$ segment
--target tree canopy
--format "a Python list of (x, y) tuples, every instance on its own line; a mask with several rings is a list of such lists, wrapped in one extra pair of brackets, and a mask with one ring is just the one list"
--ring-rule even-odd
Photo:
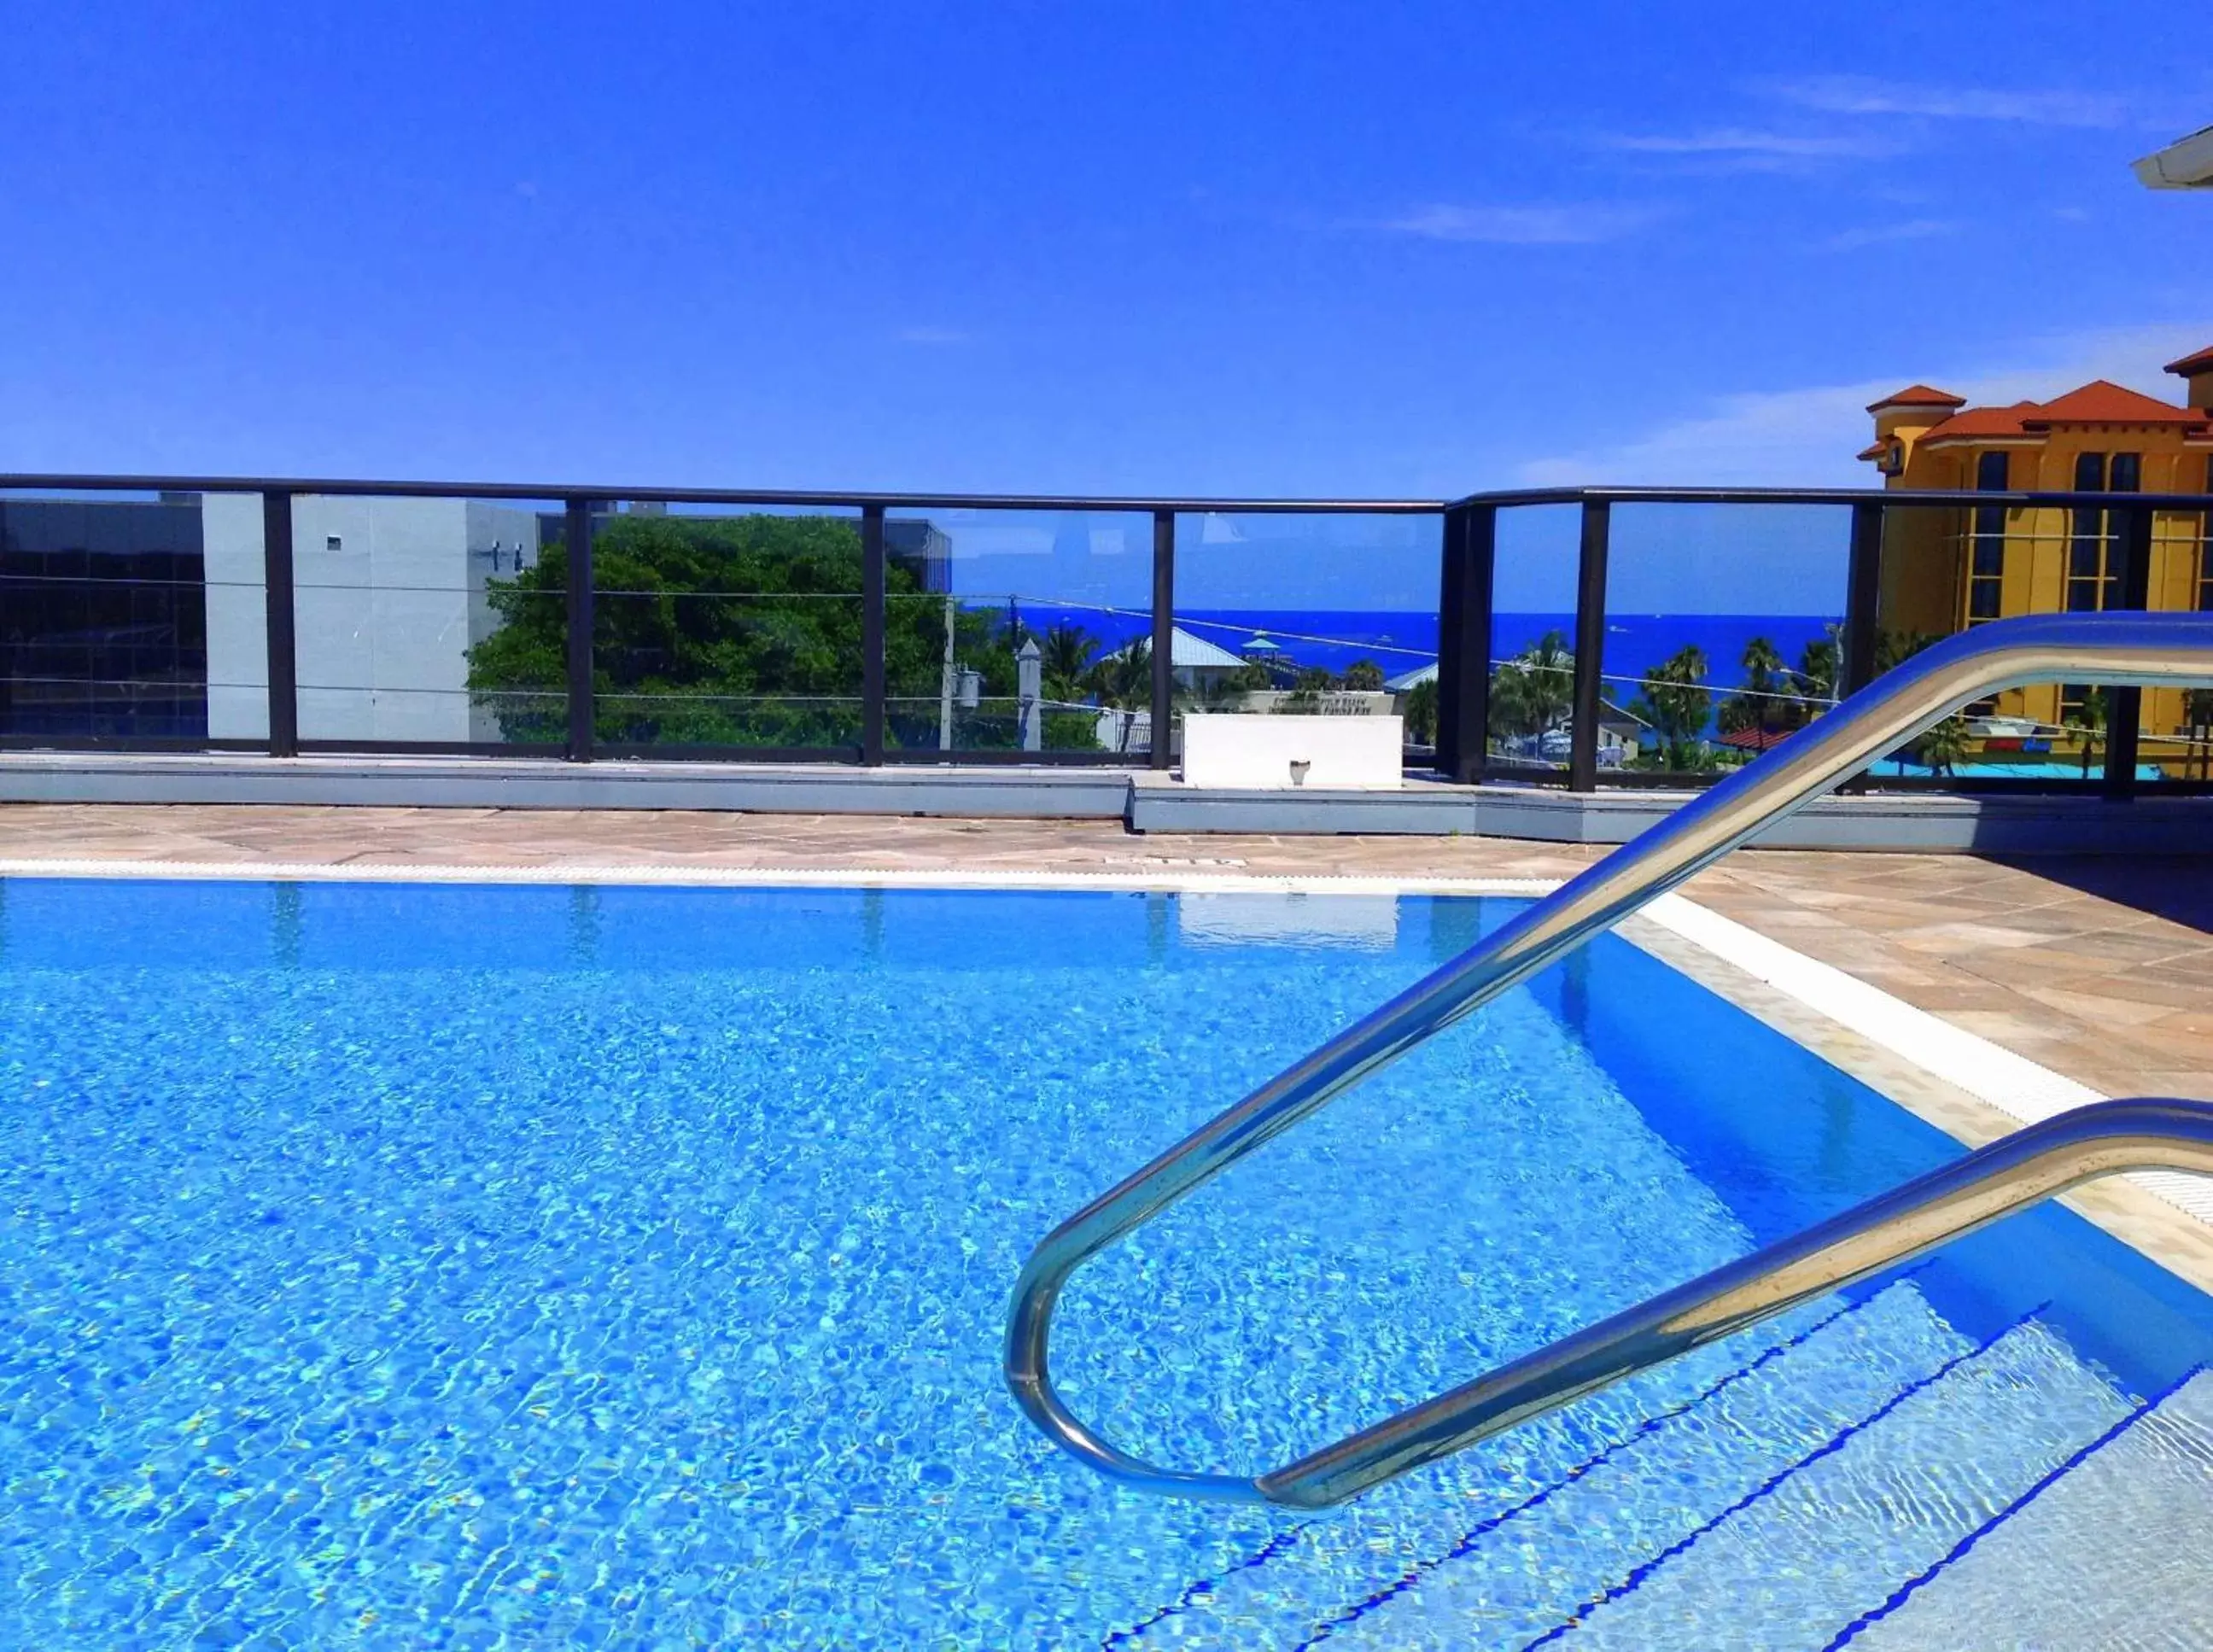
[[(594, 530), (594, 729), (601, 743), (746, 747), (836, 747), (860, 739), (862, 680), (862, 548), (857, 525), (845, 519), (761, 515), (710, 517), (625, 515), (600, 519)], [(958, 745), (983, 747), (1018, 746), (1016, 650), (1027, 632), (1011, 615), (960, 607), (944, 594), (924, 591), (918, 570), (894, 556), (886, 570), (887, 741), (893, 746), (934, 747), (938, 739), (948, 610), (956, 663), (979, 674), (981, 704), (959, 712)], [(487, 588), (499, 627), (468, 650), (468, 687), (492, 707), (509, 741), (558, 741), (565, 715), (553, 700), (566, 680), (565, 548), (558, 540), (545, 547), (536, 565)], [(1049, 748), (1095, 746), (1088, 716), (1047, 713), (1043, 735)]]

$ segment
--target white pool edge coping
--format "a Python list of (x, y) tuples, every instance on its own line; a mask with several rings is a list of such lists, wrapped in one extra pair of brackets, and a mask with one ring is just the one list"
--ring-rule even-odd
[(1099, 890), (1139, 893), (1277, 893), (1341, 894), (1544, 895), (1558, 887), (1558, 880), (1210, 871), (1172, 863), (1142, 869), (1034, 871), (1008, 869), (817, 868), (703, 867), (661, 864), (485, 864), (363, 863), (256, 863), (0, 858), (0, 877), (156, 881), (292, 881), (563, 886), (604, 884), (649, 887), (910, 888), (956, 890)]
[[(143, 861), (0, 857), (0, 878), (545, 886), (592, 884), (687, 887), (815, 887), (1030, 891), (1084, 890), (1137, 893), (1542, 896), (1561, 887), (1558, 879), (1460, 878), (1390, 875), (1272, 874), (1172, 865), (1128, 870), (975, 869), (706, 867), (656, 864), (470, 865), (448, 863)], [(1643, 907), (1643, 917), (1879, 1047), (2022, 1124), (2038, 1123), (2106, 1095), (1672, 892)], [(2136, 1172), (2126, 1179), (2201, 1222), (2213, 1227), (2213, 1180), (2166, 1172)]]

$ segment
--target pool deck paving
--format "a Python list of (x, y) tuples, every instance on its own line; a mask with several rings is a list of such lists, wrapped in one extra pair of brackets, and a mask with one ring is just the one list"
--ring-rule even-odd
[[(2046, 857), (2006, 863), (1969, 856), (1748, 850), (1699, 875), (1683, 890), (1698, 905), (2105, 1095), (2213, 1098), (2213, 858)], [(0, 804), (0, 860), (216, 867), (633, 869), (825, 873), (1150, 878), (1361, 877), (1417, 880), (1558, 880), (1574, 876), (1607, 850), (1494, 838), (1132, 834), (1113, 822), (666, 812), (259, 806)], [(2018, 1125), (2011, 1119), (1651, 924), (1632, 924), (1628, 933), (1750, 1010), (1972, 1143)], [(2083, 1190), (2070, 1200), (2131, 1228), (2130, 1241), (2213, 1289), (2213, 1228), (2145, 1214), (2154, 1200), (2119, 1184)]]

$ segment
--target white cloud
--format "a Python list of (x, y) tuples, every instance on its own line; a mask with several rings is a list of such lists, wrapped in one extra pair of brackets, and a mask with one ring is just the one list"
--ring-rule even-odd
[(1795, 159), (1882, 156), (1897, 153), (1900, 146), (1894, 141), (1870, 134), (1808, 135), (1731, 127), (1677, 134), (1611, 135), (1596, 139), (1600, 148), (1636, 153), (1688, 155), (1744, 155)]
[(1661, 215), (1655, 208), (1600, 204), (1535, 206), (1471, 206), (1433, 203), (1381, 226), (1391, 231), (1448, 242), (1533, 245), (1592, 244), (1616, 239), (1646, 225)]
[(1518, 482), (1527, 486), (1559, 486), (1602, 483), (1628, 485), (1872, 485), (1875, 474), (1852, 457), (1873, 437), (1866, 405), (1908, 382), (1927, 381), (1984, 405), (2046, 399), (2094, 378), (2107, 378), (2169, 400), (2177, 399), (2177, 382), (2161, 373), (2161, 364), (2213, 341), (2213, 317), (2191, 323), (2088, 332), (2023, 341), (2020, 364), (1996, 368), (1907, 364), (1878, 379), (1835, 385), (1731, 394), (1714, 399), (1698, 411), (1620, 443), (1533, 460), (1520, 466)]
[(1957, 233), (1962, 226), (1953, 221), (1920, 217), (1885, 225), (1861, 227), (1839, 233), (1822, 243), (1827, 249), (1842, 251), (1893, 242), (1924, 239)]
[(963, 330), (937, 326), (917, 326), (901, 329), (897, 336), (900, 342), (921, 345), (949, 345), (968, 342), (972, 335)]
[(1862, 115), (1887, 114), (2091, 127), (2119, 126), (2128, 118), (2128, 103), (2120, 97), (2067, 90), (2008, 90), (1883, 82), (1859, 76), (1827, 76), (1762, 82), (1758, 89), (1800, 107), (1827, 113)]

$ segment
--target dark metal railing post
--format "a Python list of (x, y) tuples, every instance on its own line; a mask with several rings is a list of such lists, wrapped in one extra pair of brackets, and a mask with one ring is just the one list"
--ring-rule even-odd
[[(2109, 695), (2103, 792), (2109, 800), (2125, 801), (2136, 796), (2143, 691), (2133, 686), (2113, 688)], [(2145, 506), (2117, 509), (2112, 512), (2115, 537), (2112, 552), (2119, 563), (2119, 609), (2142, 612), (2149, 607), (2153, 512)]]
[(1172, 716), (1174, 684), (1173, 655), (1174, 627), (1175, 513), (1162, 509), (1153, 515), (1153, 569), (1151, 642), (1150, 766), (1156, 771), (1167, 771), (1172, 765)]
[(1458, 702), (1464, 668), (1465, 559), (1462, 549), (1467, 528), (1466, 509), (1455, 507), (1443, 512), (1441, 527), (1438, 612), (1439, 625), (1435, 738), (1435, 766), (1440, 773), (1457, 780), (1461, 758), (1461, 737)]
[(862, 508), (862, 642), (863, 655), (861, 762), (870, 766), (884, 763), (886, 704), (886, 583), (887, 568), (884, 507), (877, 503)]
[(1881, 594), (1881, 562), (1886, 507), (1881, 502), (1863, 501), (1852, 505), (1844, 631), (1837, 687), (1839, 699), (1858, 691), (1875, 679)]
[(579, 762), (591, 761), (594, 732), (594, 606), (591, 509), (590, 500), (573, 497), (567, 500), (564, 542), (566, 570), (568, 759)]
[(1596, 789), (1610, 532), (1610, 505), (1606, 501), (1587, 499), (1582, 503), (1569, 790), (1588, 794)]
[(1436, 769), (1457, 783), (1480, 783), (1485, 772), (1497, 506), (1460, 506), (1445, 512), (1441, 562), (1439, 659), (1436, 701)]
[(295, 600), (293, 496), (285, 491), (263, 493), (266, 677), (266, 715), (269, 753), (273, 757), (295, 757), (298, 751), (296, 625)]

